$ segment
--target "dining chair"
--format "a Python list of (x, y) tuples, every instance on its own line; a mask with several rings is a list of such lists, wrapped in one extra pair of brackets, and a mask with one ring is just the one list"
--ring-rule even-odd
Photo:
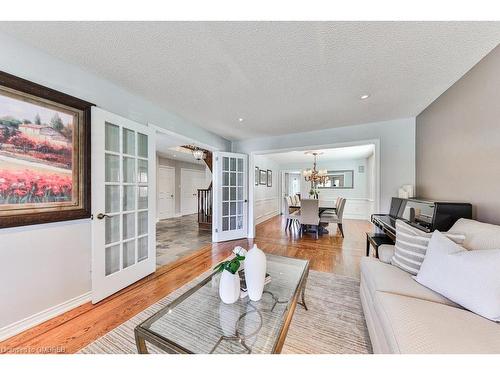
[(322, 211), (321, 215), (331, 215), (336, 214), (336, 210), (339, 205), (340, 197), (338, 197), (336, 198), (335, 207), (326, 209)]
[(285, 206), (283, 215), (284, 215), (287, 220), (286, 223), (285, 228), (285, 232), (287, 229), (291, 229), (293, 223), (298, 223), (298, 220), (299, 216), (298, 211), (292, 212), (290, 212), (289, 197), (284, 197), (284, 206)]
[(313, 226), (315, 229), (316, 239), (318, 238), (319, 230), (319, 224), (320, 220), (319, 215), (319, 200), (315, 199), (301, 199), (301, 208), (299, 218), (300, 228), (300, 232), (303, 233), (304, 227), (307, 226)]
[(336, 209), (336, 213), (332, 214), (333, 213), (323, 213), (320, 217), (320, 221), (326, 223), (336, 223), (341, 233), (342, 237), (344, 237), (343, 226), (343, 216), (346, 200), (345, 198), (339, 198), (338, 201)]

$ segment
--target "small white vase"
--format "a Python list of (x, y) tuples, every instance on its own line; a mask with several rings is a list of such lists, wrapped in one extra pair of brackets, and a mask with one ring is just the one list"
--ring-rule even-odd
[(248, 295), (251, 301), (259, 301), (262, 296), (266, 274), (266, 268), (267, 266), (266, 257), (263, 251), (261, 250), (254, 244), (252, 248), (247, 254), (245, 260), (245, 277), (248, 290)]
[(221, 275), (220, 279), (219, 288), (219, 295), (222, 301), (227, 304), (231, 304), (235, 302), (239, 299), (240, 295), (240, 279), (238, 273), (233, 274), (226, 270), (224, 270)]

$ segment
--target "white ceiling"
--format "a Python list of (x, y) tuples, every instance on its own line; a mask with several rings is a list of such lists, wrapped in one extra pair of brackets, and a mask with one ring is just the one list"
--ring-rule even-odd
[(188, 162), (196, 164), (205, 165), (204, 161), (200, 161), (196, 160), (192, 154), (192, 152), (186, 149), (179, 147), (187, 143), (172, 136), (157, 132), (155, 137), (156, 143), (156, 152), (162, 157), (168, 158), (170, 159)]
[(322, 153), (318, 157), (318, 163), (329, 161), (331, 161), (361, 159), (366, 158), (374, 153), (374, 147), (373, 143), (368, 145), (364, 145), (327, 149), (300, 151), (292, 151), (280, 153), (266, 154), (266, 157), (279, 164), (289, 164), (312, 163), (314, 158), (313, 155), (305, 153), (315, 152)]
[[(191, 121), (228, 139), (238, 139), (312, 130), (391, 119), (415, 116), (456, 81), (500, 42), (500, 22), (19, 22), (0, 22), (1, 30), (64, 60), (81, 66), (126, 88)], [(371, 97), (364, 101), (358, 100), (363, 93), (370, 93)]]

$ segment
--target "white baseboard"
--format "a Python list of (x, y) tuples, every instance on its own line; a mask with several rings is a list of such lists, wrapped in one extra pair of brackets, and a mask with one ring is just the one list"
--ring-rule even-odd
[(57, 305), (49, 308), (40, 312), (4, 327), (0, 328), (0, 341), (2, 341), (35, 326), (55, 317), (81, 305), (91, 301), (91, 291), (88, 292)]
[(280, 214), (279, 210), (273, 210), (257, 217), (256, 218), (255, 220), (256, 224), (259, 224), (271, 218)]

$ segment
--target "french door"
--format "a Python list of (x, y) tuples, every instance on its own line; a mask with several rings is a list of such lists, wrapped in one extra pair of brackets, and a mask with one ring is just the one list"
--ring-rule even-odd
[(219, 242), (247, 237), (248, 227), (248, 156), (244, 154), (240, 154), (223, 152), (215, 152), (213, 156), (215, 161), (213, 185), (213, 238), (214, 242)]
[(92, 302), (95, 303), (155, 271), (155, 195), (155, 176), (156, 166), (154, 132), (148, 127), (97, 108), (92, 108), (92, 239)]

